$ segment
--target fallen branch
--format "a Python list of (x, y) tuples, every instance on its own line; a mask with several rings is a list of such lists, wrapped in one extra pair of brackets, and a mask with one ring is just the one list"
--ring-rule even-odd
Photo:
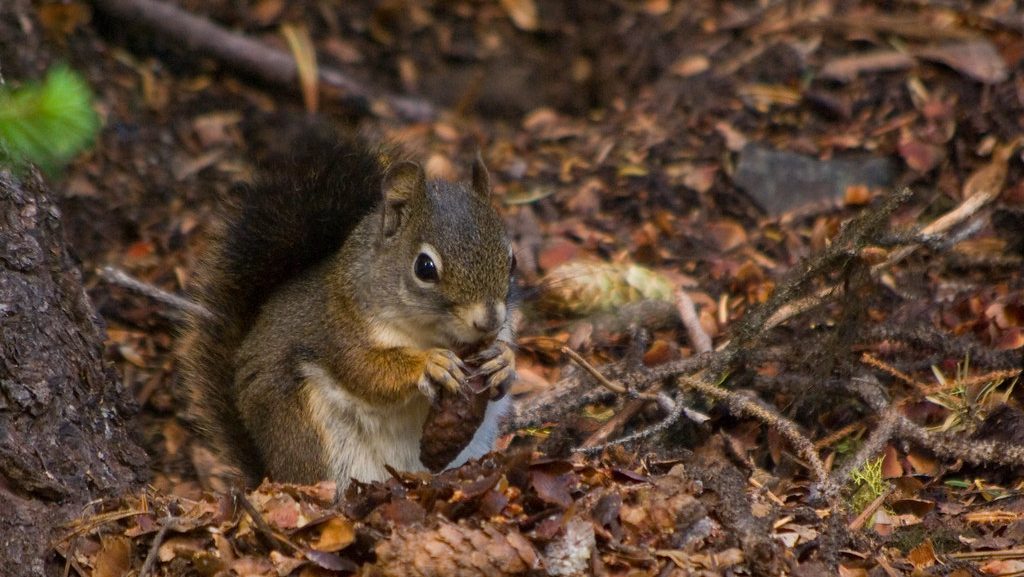
[(801, 433), (797, 425), (774, 410), (743, 394), (695, 379), (681, 376), (679, 380), (680, 387), (693, 389), (718, 401), (724, 401), (729, 411), (738, 416), (743, 415), (756, 418), (782, 435), (810, 467), (826, 496), (832, 497), (836, 494), (831, 483), (825, 466), (818, 455), (813, 442)]
[[(238, 33), (232, 32), (206, 19), (189, 13), (175, 6), (154, 0), (91, 0), (97, 10), (118, 21), (147, 28), (192, 52), (216, 59), (226, 66), (255, 77), (265, 82), (295, 90), (299, 89), (299, 69), (291, 55)], [(318, 78), (327, 95), (362, 112), (387, 115), (392, 113), (406, 120), (420, 121), (432, 118), (436, 112), (431, 104), (423, 100), (395, 95), (365, 86), (336, 69), (320, 66), (318, 70)], [(381, 111), (380, 104), (388, 110)]]
[(181, 297), (135, 278), (120, 269), (110, 266), (106, 266), (97, 270), (98, 276), (110, 284), (124, 288), (140, 294), (169, 307), (172, 316), (181, 317), (187, 314), (209, 319), (213, 318), (212, 313), (201, 305), (186, 298)]
[[(628, 443), (649, 437), (667, 429), (685, 415), (698, 424), (708, 420), (707, 416), (691, 409), (681, 402), (674, 400), (662, 391), (662, 387), (659, 383), (650, 394), (639, 393), (631, 388), (623, 388), (621, 392), (629, 394), (630, 400), (610, 419), (584, 441), (577, 450), (589, 453), (598, 452), (611, 445)], [(695, 304), (684, 290), (680, 289), (675, 292), (676, 302), (676, 311), (687, 332), (689, 341), (697, 353), (711, 353), (713, 345), (712, 340), (700, 323)], [(646, 429), (613, 442), (607, 441), (619, 431), (650, 401), (657, 402), (667, 414), (661, 421)], [(596, 378), (607, 380), (598, 370), (592, 368), (587, 370)], [(622, 388), (616, 382), (615, 386)], [(616, 390), (604, 385), (611, 390)]]

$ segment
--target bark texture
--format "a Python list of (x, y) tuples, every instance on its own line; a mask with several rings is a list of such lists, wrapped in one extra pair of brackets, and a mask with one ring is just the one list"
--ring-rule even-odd
[(8, 560), (0, 572), (11, 577), (62, 574), (63, 568), (51, 546), (63, 522), (82, 513), (85, 503), (132, 488), (143, 480), (147, 456), (127, 433), (126, 418), (134, 412), (112, 371), (102, 358), (104, 333), (82, 287), (79, 271), (65, 246), (58, 209), (37, 173), (19, 179), (0, 169), (0, 559)]

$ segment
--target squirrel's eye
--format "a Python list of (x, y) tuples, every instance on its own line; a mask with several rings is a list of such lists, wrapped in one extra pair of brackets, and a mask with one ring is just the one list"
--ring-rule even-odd
[(514, 273), (516, 271), (517, 265), (517, 259), (514, 253), (511, 256), (510, 269), (510, 273)]
[(426, 282), (437, 282), (439, 277), (436, 265), (433, 259), (425, 253), (420, 253), (417, 257), (414, 264), (414, 273), (419, 280)]

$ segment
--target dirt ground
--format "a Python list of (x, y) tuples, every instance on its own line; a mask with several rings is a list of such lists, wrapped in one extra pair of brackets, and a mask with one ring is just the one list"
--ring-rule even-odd
[[(282, 24), (308, 30), (322, 65), (335, 67), (378, 93), (408, 94), (436, 106), (437, 115), (417, 122), (322, 97), (316, 121), (398, 144), (435, 176), (465, 178), (478, 147), (485, 161), (518, 257), (523, 300), (514, 395), (520, 407), (497, 456), (433, 479), (413, 474), (354, 490), (336, 507), (323, 488), (264, 486), (239, 504), (224, 494), (223, 467), (191, 434), (174, 366), (176, 310), (101, 277), (108, 265), (168, 292), (184, 294), (216, 209), (262, 166), (287, 153), (289, 140), (309, 122), (299, 90), (270, 86), (168, 36), (117, 19), (85, 2), (15, 2), (0, 24), (0, 59), (7, 83), (37, 78), (52, 64), (65, 61), (89, 80), (104, 126), (94, 146), (49, 182), (60, 198), (69, 245), (81, 262), (89, 294), (107, 324), (107, 352), (139, 407), (138, 428), (151, 460), (151, 487), (85, 514), (137, 510), (136, 516), (85, 526), (59, 549), (81, 575), (114, 575), (110, 566), (149, 571), (149, 575), (238, 574), (492, 575), (507, 574), (690, 575), (1007, 575), (1024, 573), (1023, 424), (1017, 375), (1024, 364), (1024, 162), (1024, 11), (1011, 0), (724, 2), (703, 1), (389, 0), (374, 2), (251, 0), (176, 1), (180, 7), (287, 52)], [(606, 391), (562, 351), (567, 346), (639, 395)], [(679, 287), (692, 299), (696, 318), (679, 320)], [(698, 344), (693, 328), (711, 339), (713, 352)], [(483, 547), (490, 561), (468, 560)]]

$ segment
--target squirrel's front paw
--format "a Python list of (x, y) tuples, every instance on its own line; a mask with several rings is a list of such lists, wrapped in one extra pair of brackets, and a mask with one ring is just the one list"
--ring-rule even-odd
[(515, 355), (508, 343), (498, 340), (488, 348), (474, 356), (471, 362), (475, 363), (481, 363), (476, 373), (485, 376), (487, 388), (492, 389), (492, 399), (496, 400), (502, 398), (508, 391), (516, 377), (515, 368)]
[(462, 360), (450, 350), (437, 348), (428, 352), (423, 373), (417, 384), (420, 391), (432, 402), (437, 398), (438, 386), (452, 392), (457, 392), (462, 390), (466, 381), (466, 368)]

